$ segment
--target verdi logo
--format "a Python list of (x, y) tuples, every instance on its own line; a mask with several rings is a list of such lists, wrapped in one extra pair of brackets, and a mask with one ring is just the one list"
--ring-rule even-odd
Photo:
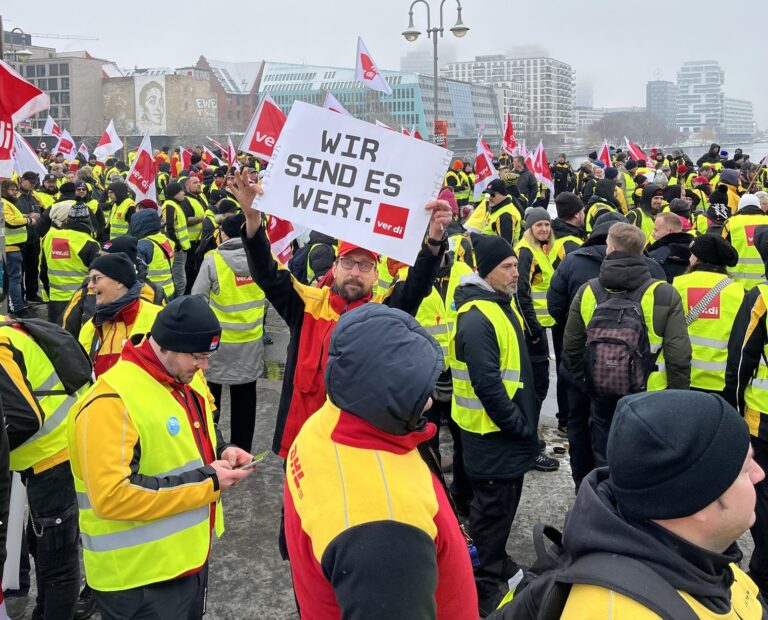
[(68, 239), (62, 238), (52, 238), (51, 257), (53, 259), (67, 259), (71, 258), (69, 243)]

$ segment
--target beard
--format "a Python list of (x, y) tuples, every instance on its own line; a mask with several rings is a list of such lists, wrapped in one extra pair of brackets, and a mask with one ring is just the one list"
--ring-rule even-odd
[(354, 302), (364, 298), (368, 295), (370, 291), (366, 291), (364, 285), (361, 281), (347, 280), (341, 285), (337, 286), (338, 294), (348, 302)]

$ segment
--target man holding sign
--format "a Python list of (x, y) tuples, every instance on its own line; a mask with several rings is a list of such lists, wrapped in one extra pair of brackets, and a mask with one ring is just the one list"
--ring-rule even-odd
[(338, 256), (326, 278), (328, 282), (320, 288), (303, 285), (292, 276), (289, 270), (278, 264), (272, 255), (260, 212), (250, 206), (263, 192), (262, 187), (250, 183), (246, 171), (236, 173), (229, 189), (244, 208), (246, 219), (243, 237), (252, 277), (290, 328), (291, 336), (287, 354), (286, 367), (272, 450), (284, 458), (304, 422), (325, 404), (326, 395), (323, 377), (326, 364), (329, 340), (339, 316), (370, 301), (386, 304), (414, 314), (425, 296), (429, 295), (435, 274), (447, 245), (443, 234), (451, 220), (451, 209), (446, 201), (430, 201), (425, 208), (431, 212), (427, 238), (406, 280), (397, 283), (383, 296), (374, 296), (372, 292), (378, 277), (376, 266), (379, 258), (378, 253), (347, 243), (341, 243)]

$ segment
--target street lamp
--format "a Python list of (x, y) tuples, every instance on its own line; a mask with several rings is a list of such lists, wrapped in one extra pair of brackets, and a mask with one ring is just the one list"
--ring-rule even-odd
[[(439, 7), (439, 26), (431, 26), (431, 11), (430, 6), (426, 0), (414, 0), (409, 9), (409, 23), (407, 28), (402, 34), (408, 42), (415, 42), (422, 33), (415, 28), (413, 18), (413, 7), (420, 2), (426, 6), (427, 14), (427, 35), (433, 39), (433, 141), (435, 134), (435, 124), (438, 118), (438, 35), (442, 38), (444, 33), (443, 16), (443, 6), (447, 0), (441, 0)], [(463, 38), (470, 29), (463, 22), (461, 16), (462, 9), (460, 0), (456, 0), (457, 4), (457, 22), (450, 30), (456, 38)]]
[(32, 55), (32, 51), (25, 48), (20, 50), (16, 50), (13, 40), (13, 34), (18, 31), (21, 35), (23, 40), (26, 35), (22, 29), (17, 26), (10, 31), (11, 35), (11, 50), (13, 53), (13, 57), (14, 61), (19, 62), (24, 62), (28, 60)]

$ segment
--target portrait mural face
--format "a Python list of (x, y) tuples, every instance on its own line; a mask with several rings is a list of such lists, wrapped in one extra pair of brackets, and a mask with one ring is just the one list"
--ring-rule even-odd
[(162, 135), (166, 133), (165, 81), (165, 80), (164, 76), (134, 76), (136, 125), (141, 134)]

